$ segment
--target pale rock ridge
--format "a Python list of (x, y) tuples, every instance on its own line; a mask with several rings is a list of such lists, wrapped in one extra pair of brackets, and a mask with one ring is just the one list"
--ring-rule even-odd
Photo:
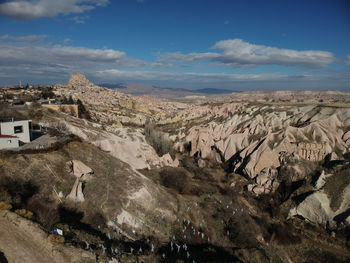
[[(190, 155), (219, 162), (231, 160), (233, 170), (246, 175), (251, 178), (258, 176), (265, 169), (275, 169), (281, 166), (281, 153), (310, 161), (322, 161), (328, 155), (334, 152), (335, 147), (344, 153), (349, 148), (350, 140), (350, 133), (344, 133), (342, 129), (350, 124), (350, 112), (345, 108), (335, 108), (308, 106), (296, 108), (274, 108), (244, 105), (235, 107), (236, 112), (231, 113), (228, 118), (221, 122), (211, 121), (207, 125), (193, 126), (189, 131), (185, 141), (191, 145)], [(273, 175), (270, 179), (275, 183), (273, 187), (270, 181), (267, 185), (256, 183), (251, 185), (249, 189), (259, 193), (273, 192), (279, 183)], [(295, 165), (296, 173), (295, 180), (300, 179), (302, 173), (299, 167)]]
[[(164, 163), (153, 148), (146, 141), (141, 129), (135, 129), (131, 130), (126, 127), (112, 128), (104, 130), (101, 129), (101, 125), (84, 120), (73, 118), (69, 116), (65, 116), (65, 120), (60, 119), (60, 122), (64, 124), (71, 133), (89, 142), (107, 152), (114, 157), (119, 159), (128, 164), (135, 169), (148, 169), (152, 167), (158, 167), (168, 165), (169, 160), (166, 161), (167, 164)], [(171, 162), (171, 166), (178, 165), (178, 160), (176, 159)]]
[(342, 194), (342, 202), (339, 208), (334, 212), (330, 206), (330, 200), (326, 193), (322, 189), (315, 192), (310, 195), (302, 202), (297, 206), (291, 209), (289, 213), (288, 217), (301, 216), (307, 220), (313, 223), (317, 223), (322, 225), (327, 226), (331, 229), (335, 229), (337, 224), (341, 223), (345, 224), (350, 225), (350, 216), (348, 216), (341, 222), (336, 222), (335, 218), (340, 215), (346, 213), (350, 206), (350, 184), (344, 190)]

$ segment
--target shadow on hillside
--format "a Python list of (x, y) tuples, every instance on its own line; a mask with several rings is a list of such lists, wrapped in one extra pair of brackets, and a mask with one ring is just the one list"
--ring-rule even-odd
[(8, 263), (8, 260), (6, 258), (4, 253), (0, 251), (0, 263)]

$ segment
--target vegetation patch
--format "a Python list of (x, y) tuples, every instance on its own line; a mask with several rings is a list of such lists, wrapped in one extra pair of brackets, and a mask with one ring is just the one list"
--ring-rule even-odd
[(48, 241), (53, 244), (60, 244), (64, 243), (65, 239), (64, 237), (59, 235), (52, 234), (48, 236)]
[(33, 219), (33, 214), (32, 212), (25, 209), (16, 209), (15, 212), (17, 214), (28, 219)]
[(4, 202), (2, 200), (0, 203), (0, 211), (5, 210), (11, 210), (12, 209), (12, 205)]
[(156, 151), (159, 156), (163, 156), (165, 154), (170, 153), (173, 157), (173, 147), (172, 143), (165, 133), (156, 130), (152, 124), (148, 123), (144, 126), (144, 131), (145, 137), (147, 141)]
[(160, 172), (160, 179), (162, 184), (166, 187), (171, 188), (175, 190), (179, 193), (184, 193), (187, 184), (189, 180), (189, 178), (188, 174), (186, 170), (182, 168), (164, 167)]

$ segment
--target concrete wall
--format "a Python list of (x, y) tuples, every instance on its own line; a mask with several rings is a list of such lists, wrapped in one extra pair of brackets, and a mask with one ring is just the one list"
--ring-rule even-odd
[(63, 112), (71, 114), (75, 117), (78, 117), (78, 105), (60, 104), (62, 105), (46, 104), (42, 104), (43, 107), (49, 108), (54, 110)]
[[(0, 134), (5, 135), (9, 135), (18, 137), (20, 141), (27, 143), (31, 142), (31, 120), (24, 120), (20, 121), (16, 121), (2, 122), (0, 124)], [(16, 133), (15, 131), (16, 127), (22, 127), (22, 132), (17, 131)]]
[(15, 148), (19, 147), (19, 138), (0, 138), (0, 149), (6, 149)]

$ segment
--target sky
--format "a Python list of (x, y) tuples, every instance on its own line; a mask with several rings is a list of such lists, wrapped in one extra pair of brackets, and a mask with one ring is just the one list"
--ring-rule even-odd
[(350, 0), (163, 0), (4, 0), (0, 0), (0, 85), (8, 85), (21, 83), (42, 84), (67, 83), (71, 73), (78, 72), (85, 74), (94, 83), (138, 83), (150, 85), (191, 89), (204, 88), (215, 88), (235, 90), (333, 90), (350, 91)]

